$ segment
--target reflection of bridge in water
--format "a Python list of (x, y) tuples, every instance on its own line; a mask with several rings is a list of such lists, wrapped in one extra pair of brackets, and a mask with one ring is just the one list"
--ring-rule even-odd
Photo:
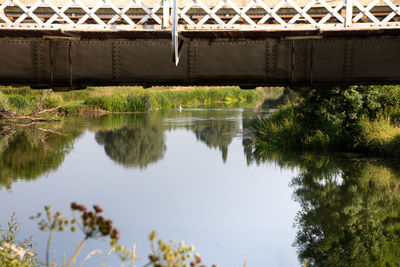
[(400, 83), (400, 52), (400, 0), (348, 0), (338, 1), (316, 0), (185, 0), (177, 2), (173, 0), (101, 0), (0, 0), (0, 50), (0, 84), (24, 84), (39, 88), (76, 88), (92, 85), (238, 85), (244, 87), (252, 87), (260, 85), (289, 85), (295, 87), (317, 85), (337, 85), (357, 83)]

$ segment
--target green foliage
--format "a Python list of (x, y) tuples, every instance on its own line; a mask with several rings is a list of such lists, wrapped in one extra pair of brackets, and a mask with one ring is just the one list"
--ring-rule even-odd
[(298, 139), (301, 129), (295, 122), (295, 106), (286, 106), (281, 108), (276, 112), (272, 113), (269, 117), (265, 118), (257, 117), (253, 117), (251, 125), (251, 128), (254, 132), (257, 139), (258, 145), (263, 147), (262, 149), (268, 150), (273, 149), (278, 147), (282, 150), (295, 150), (300, 149), (298, 143), (300, 140)]
[(398, 141), (398, 119), (400, 107), (400, 86), (352, 86), (347, 88), (326, 88), (314, 89), (306, 95), (297, 103), (293, 103), (280, 109), (277, 113), (265, 118), (253, 118), (252, 127), (258, 139), (258, 146), (263, 149), (309, 150), (314, 151), (327, 150), (354, 151), (385, 154), (400, 154), (400, 148)]
[(10, 221), (9, 221), (6, 229), (0, 227), (0, 266), (9, 267), (28, 267), (35, 266), (39, 264), (39, 260), (38, 256), (35, 251), (35, 245), (33, 244), (32, 237), (29, 237), (21, 241), (17, 240), (17, 235), (21, 226), (16, 222), (15, 218), (15, 214), (13, 214)]

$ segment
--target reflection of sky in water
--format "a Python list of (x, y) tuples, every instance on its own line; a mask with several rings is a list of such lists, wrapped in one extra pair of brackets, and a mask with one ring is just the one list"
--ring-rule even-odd
[[(23, 234), (32, 233), (38, 242), (39, 252), (43, 255), (47, 233), (38, 232), (35, 224), (26, 218), (41, 210), (45, 204), (51, 204), (54, 209), (61, 209), (69, 217), (69, 203), (74, 200), (85, 204), (98, 203), (104, 208), (106, 217), (112, 217), (121, 231), (121, 243), (127, 246), (137, 243), (137, 253), (143, 258), (149, 251), (148, 234), (155, 228), (165, 240), (174, 238), (178, 241), (183, 240), (195, 246), (207, 263), (215, 263), (221, 266), (242, 266), (246, 258), (249, 266), (299, 266), (295, 250), (292, 246), (296, 231), (293, 227), (293, 220), (299, 208), (299, 204), (292, 200), (292, 189), (288, 185), (294, 173), (271, 165), (247, 166), (242, 144), (242, 136), (234, 137), (230, 144), (226, 164), (221, 158), (221, 152), (210, 148), (196, 139), (192, 131), (187, 128), (177, 128), (165, 132), (166, 151), (162, 159), (149, 165), (144, 169), (126, 168), (110, 159), (104, 152), (104, 147), (96, 142), (94, 133), (87, 131), (75, 141), (74, 148), (66, 157), (61, 166), (54, 172), (33, 182), (17, 182), (13, 184), (11, 191), (0, 190), (0, 202), (1, 224), (6, 223), (12, 211), (16, 211), (19, 219), (23, 224)], [(62, 259), (64, 250), (70, 255), (81, 235), (56, 234), (51, 248), (56, 249), (57, 258)], [(179, 118), (180, 113), (176, 112), (173, 116), (163, 117), (163, 124), (184, 126), (193, 125), (193, 118)], [(228, 112), (224, 109), (222, 116), (215, 111), (215, 118), (235, 119), (241, 131), (241, 110)], [(82, 257), (95, 248), (108, 248), (106, 242), (90, 241), (83, 252)], [(143, 266), (147, 261), (146, 257), (136, 265)], [(118, 266), (111, 258), (110, 264)], [(231, 136), (236, 136), (236, 132), (230, 132)]]

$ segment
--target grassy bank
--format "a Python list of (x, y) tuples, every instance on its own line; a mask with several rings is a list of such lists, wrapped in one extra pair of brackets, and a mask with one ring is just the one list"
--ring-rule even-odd
[[(164, 87), (160, 88), (144, 89), (140, 87), (121, 87), (89, 88), (81, 91), (61, 92), (53, 92), (49, 90), (32, 90), (28, 88), (22, 88), (4, 87), (0, 89), (0, 108), (9, 109), (20, 114), (29, 114), (39, 110), (61, 107), (65, 111), (74, 112), (84, 109), (99, 109), (112, 112), (142, 112), (154, 109), (166, 109), (205, 104), (211, 104), (220, 102), (231, 103), (237, 103), (242, 102), (251, 103), (253, 106), (265, 96), (265, 90), (242, 90), (237, 87), (205, 87), (183, 88)], [(280, 89), (273, 89), (268, 93), (273, 95), (277, 94)]]
[(275, 113), (268, 117), (258, 117), (253, 119), (252, 127), (256, 136), (256, 149), (260, 151), (272, 151), (276, 150), (295, 151), (326, 151), (349, 152), (359, 152), (372, 154), (400, 156), (400, 86), (353, 86), (346, 88), (330, 88), (313, 90), (305, 95), (298, 101), (282, 107)]

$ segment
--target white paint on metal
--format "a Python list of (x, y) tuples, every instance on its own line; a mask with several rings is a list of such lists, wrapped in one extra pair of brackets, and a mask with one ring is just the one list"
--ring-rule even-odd
[[(261, 0), (244, 0), (240, 2), (233, 0), (216, 0), (212, 2), (205, 0), (180, 0), (176, 5), (177, 24), (176, 28), (180, 31), (227, 31), (238, 30), (245, 31), (258, 30), (265, 31), (312, 30), (319, 29), (323, 31), (353, 30), (394, 29), (400, 29), (400, 9), (399, 0), (338, 0), (334, 1), (322, 0), (311, 0), (307, 2), (295, 0), (277, 0), (273, 5), (271, 1)], [(31, 5), (25, 4), (26, 0), (0, 0), (0, 29), (28, 29), (82, 31), (140, 31), (144, 30), (171, 31), (171, 18), (172, 0), (157, 0), (150, 3), (146, 0), (97, 0), (90, 5), (84, 0), (68, 0), (61, 5), (55, 0), (32, 0)]]
[(353, 0), (345, 0), (346, 4), (346, 14), (345, 27), (349, 28), (350, 27), (352, 26), (353, 14)]

